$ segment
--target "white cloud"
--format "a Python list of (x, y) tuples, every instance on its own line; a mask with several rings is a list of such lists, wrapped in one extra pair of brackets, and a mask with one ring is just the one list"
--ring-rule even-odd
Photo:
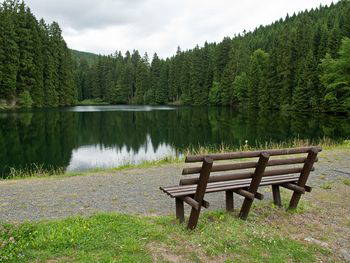
[(193, 48), (197, 44), (201, 45), (206, 41), (210, 42), (221, 41), (224, 36), (232, 36), (246, 30), (251, 30), (260, 25), (265, 25), (294, 12), (317, 7), (321, 4), (328, 5), (333, 1), (329, 0), (249, 0), (245, 1), (227, 0), (179, 0), (175, 1), (165, 0), (75, 0), (45, 0), (28, 0), (27, 3), (37, 17), (43, 17), (47, 22), (56, 21), (62, 26), (64, 36), (70, 48), (104, 54), (110, 54), (117, 50), (123, 51), (137, 49), (142, 53), (146, 51), (150, 54), (156, 52), (163, 57), (174, 54), (178, 45), (183, 49)]

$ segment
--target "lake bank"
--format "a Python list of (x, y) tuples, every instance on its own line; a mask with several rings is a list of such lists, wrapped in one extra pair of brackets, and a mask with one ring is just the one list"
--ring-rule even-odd
[[(174, 208), (174, 202), (165, 196), (158, 190), (159, 186), (177, 184), (182, 176), (181, 171), (185, 164), (178, 160), (174, 162), (170, 161), (148, 164), (137, 167), (128, 167), (95, 171), (77, 174), (63, 174), (63, 176), (43, 177), (35, 177), (24, 179), (0, 180), (0, 220), (9, 222), (18, 221), (62, 218), (74, 215), (90, 215), (97, 212), (115, 211), (146, 215), (162, 215), (173, 214)], [(350, 147), (341, 147), (322, 151), (319, 156), (320, 161), (316, 165), (316, 170), (310, 178), (310, 184), (317, 187), (326, 186), (334, 181), (350, 178)], [(208, 195), (208, 200), (211, 204), (211, 209), (215, 210), (224, 208), (223, 198), (219, 193)]]
[[(51, 261), (60, 262), (76, 261), (85, 262), (99, 261), (186, 262), (216, 262), (235, 261), (256, 262), (266, 261), (285, 262), (348, 262), (350, 247), (350, 222), (348, 217), (350, 210), (350, 146), (340, 146), (322, 151), (308, 184), (313, 187), (313, 191), (304, 195), (297, 210), (292, 212), (273, 206), (270, 189), (265, 187), (260, 189), (267, 197), (262, 201), (254, 202), (254, 206), (246, 222), (237, 218), (242, 199), (235, 195), (235, 212), (231, 214), (224, 212), (224, 194), (212, 194), (205, 196), (212, 206), (205, 210), (199, 221), (199, 227), (193, 232), (186, 231), (185, 226), (176, 224), (173, 200), (159, 191), (159, 185), (177, 184), (182, 177), (181, 172), (184, 162), (162, 162), (135, 167), (124, 167), (117, 170), (102, 170), (74, 176), (35, 177), (24, 179), (0, 181), (0, 261), (11, 262)], [(285, 209), (291, 194), (289, 190), (281, 189), (283, 203)], [(186, 217), (189, 213), (189, 209), (186, 205)]]

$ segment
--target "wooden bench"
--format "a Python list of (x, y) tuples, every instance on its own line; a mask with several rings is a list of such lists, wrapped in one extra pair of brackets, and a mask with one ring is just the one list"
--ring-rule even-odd
[[(244, 201), (240, 211), (239, 218), (246, 220), (254, 199), (262, 200), (264, 196), (258, 192), (259, 186), (272, 186), (274, 204), (281, 207), (280, 187), (292, 190), (293, 194), (288, 207), (294, 210), (297, 206), (302, 194), (311, 191), (311, 187), (306, 185), (310, 172), (314, 170), (313, 165), (318, 161), (317, 155), (322, 149), (319, 147), (304, 147), (297, 148), (240, 152), (187, 156), (184, 162), (189, 163), (203, 162), (201, 167), (195, 167), (183, 168), (182, 175), (199, 174), (196, 177), (181, 179), (179, 185), (174, 186), (160, 187), (161, 190), (175, 199), (176, 209), (176, 216), (180, 223), (184, 222), (184, 202), (192, 207), (187, 228), (194, 229), (197, 224), (200, 212), (202, 207), (209, 208), (209, 203), (204, 200), (204, 194), (224, 191), (226, 198), (226, 211), (233, 211), (234, 207), (233, 193), (244, 196)], [(242, 158), (258, 158), (258, 160), (239, 162), (235, 162), (213, 165), (214, 161), (234, 160)], [(290, 155), (305, 154), (301, 158), (300, 156), (280, 159), (280, 156)], [(264, 169), (268, 167), (284, 166), (282, 165), (293, 165), (293, 167), (287, 167), (275, 169)], [(226, 173), (234, 170), (245, 170), (238, 173)], [(222, 174), (214, 174), (218, 172), (226, 172)]]

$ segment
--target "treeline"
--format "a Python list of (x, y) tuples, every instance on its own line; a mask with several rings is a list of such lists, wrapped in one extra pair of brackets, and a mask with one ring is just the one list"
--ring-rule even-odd
[(155, 53), (151, 62), (146, 53), (142, 58), (138, 51), (128, 52), (124, 55), (119, 52), (109, 56), (99, 56), (97, 62), (90, 66), (83, 58), (78, 64), (77, 79), (78, 96), (80, 100), (98, 98), (111, 103), (163, 104), (170, 103), (178, 103), (192, 105), (240, 105), (262, 109), (279, 109), (305, 111), (350, 112), (349, 93), (344, 86), (349, 87), (349, 75), (344, 77), (348, 81), (343, 86), (342, 91), (331, 89), (319, 78), (329, 69), (319, 66), (323, 58), (339, 58), (338, 50), (344, 37), (350, 37), (350, 1), (343, 0), (327, 7), (323, 6), (281, 19), (268, 26), (261, 26), (252, 32), (244, 32), (231, 38), (227, 37), (220, 43), (205, 43), (203, 47), (196, 46), (193, 50), (181, 51), (179, 47), (175, 55), (166, 59), (160, 59)]
[(28, 107), (47, 107), (71, 105), (76, 102), (76, 89), (74, 67), (74, 63), (72, 59), (71, 54), (62, 36), (60, 26), (55, 22), (49, 25), (42, 19), (38, 21), (25, 4), (16, 0), (5, 0), (0, 6), (0, 103), (13, 106)]

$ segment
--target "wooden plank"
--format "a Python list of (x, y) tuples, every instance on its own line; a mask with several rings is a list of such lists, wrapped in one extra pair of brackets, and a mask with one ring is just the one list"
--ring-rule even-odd
[(263, 200), (264, 199), (264, 195), (260, 193), (256, 192), (255, 194), (255, 198), (259, 200)]
[[(210, 173), (217, 172), (235, 170), (245, 169), (256, 168), (257, 164), (257, 162), (240, 162), (242, 163), (227, 164), (213, 165)], [(303, 163), (308, 159), (305, 157), (301, 158), (293, 158), (283, 159), (269, 160), (267, 166), (275, 166), (284, 165), (299, 164)], [(184, 168), (182, 172), (182, 175), (195, 174), (200, 173), (201, 167), (191, 167), (189, 168)]]
[[(261, 153), (257, 166), (254, 173), (254, 177), (253, 177), (250, 185), (248, 191), (254, 195), (255, 195), (262, 180), (263, 175), (265, 171), (266, 166), (269, 160), (270, 155), (267, 153)], [(254, 198), (247, 198), (247, 196), (244, 200), (239, 216), (241, 219), (245, 220), (247, 217), (249, 213), (251, 206), (253, 202)]]
[[(213, 160), (209, 157), (205, 157), (203, 161), (203, 163), (200, 175), (199, 180), (195, 194), (194, 199), (196, 201), (200, 204), (202, 204), (206, 190), (206, 189), (208, 182), (211, 168), (213, 164)], [(201, 209), (201, 206), (200, 206), (196, 209), (192, 207), (188, 224), (187, 228), (193, 230), (197, 225)]]
[(280, 185), (285, 188), (296, 192), (300, 194), (305, 194), (305, 188), (303, 187), (301, 187), (295, 184), (289, 183), (285, 183)]
[(231, 212), (235, 211), (234, 210), (234, 199), (233, 192), (232, 190), (229, 190), (225, 191), (226, 207), (226, 211)]
[(266, 153), (270, 155), (270, 156), (283, 155), (297, 154), (302, 153), (307, 153), (312, 149), (313, 149), (318, 152), (322, 151), (322, 147), (314, 147), (310, 146), (312, 147), (303, 147), (297, 148), (281, 149), (267, 150), (257, 151), (235, 152), (225, 153), (219, 154), (197, 155), (187, 156), (185, 160), (186, 163), (195, 162), (202, 162), (206, 156), (214, 160), (228, 160), (233, 159), (246, 158), (259, 157), (262, 152)]
[[(254, 174), (254, 172), (246, 172), (242, 173), (228, 174), (210, 176), (209, 181), (209, 183), (227, 181), (245, 179), (251, 178)], [(293, 168), (275, 169), (264, 172), (263, 177), (272, 176), (283, 175), (300, 173), (301, 172), (303, 168), (297, 167), (299, 168)], [(199, 179), (198, 177), (194, 177), (194, 178), (181, 179), (180, 181), (180, 185), (186, 185), (197, 184)], [(314, 168), (311, 169), (314, 170)]]
[[(236, 180), (224, 181), (220, 182), (208, 183), (207, 188), (208, 189), (215, 187), (217, 187), (229, 185), (236, 185), (237, 187), (238, 188), (243, 188), (243, 185), (249, 184), (250, 184), (251, 180), (250, 178), (248, 179)], [(170, 187), (162, 188), (163, 190), (167, 192), (174, 193), (183, 191), (196, 189), (197, 185), (196, 185), (190, 184), (192, 185), (179, 185), (174, 187)], [(284, 179), (298, 180), (300, 176), (296, 175), (282, 175), (280, 176), (263, 177), (262, 182), (271, 181), (276, 181)], [(242, 185), (242, 187), (239, 187), (239, 185)]]
[(199, 209), (200, 205), (197, 201), (192, 198), (188, 196), (184, 197), (181, 198), (181, 199), (193, 208), (197, 210)]
[[(211, 189), (215, 188), (220, 189), (220, 187), (224, 187), (229, 186), (236, 189), (241, 188), (247, 187), (251, 184), (251, 179), (243, 179), (245, 180), (227, 181), (221, 182), (211, 183), (207, 185), (207, 192)], [(286, 182), (293, 182), (298, 180), (300, 176), (294, 175), (282, 175), (284, 176), (269, 177), (263, 178), (261, 185), (262, 184), (266, 182), (268, 183), (266, 184), (271, 184), (275, 181), (275, 184)], [(180, 186), (164, 191), (168, 194), (174, 194), (193, 190), (194, 192), (196, 189), (196, 185), (187, 185), (185, 186)]]
[[(233, 185), (221, 186), (222, 187), (211, 188), (206, 190), (206, 193), (211, 193), (224, 191), (228, 190), (232, 190), (242, 188), (251, 186), (250, 185), (250, 183), (245, 183), (247, 184), (237, 186)], [(271, 181), (263, 182), (259, 185), (262, 186), (271, 185), (284, 183), (289, 182), (295, 182), (297, 181), (297, 177), (296, 179), (289, 179), (277, 181)], [(195, 189), (191, 190), (187, 190), (186, 192), (179, 192), (171, 194), (169, 195), (172, 197), (177, 197), (189, 195), (195, 193)]]
[(236, 193), (242, 196), (251, 200), (253, 200), (255, 198), (255, 194), (243, 189), (235, 189), (237, 190), (232, 190)]
[(312, 191), (312, 187), (305, 185), (304, 187), (306, 192), (311, 192)]
[(184, 221), (184, 205), (183, 200), (182, 200), (179, 198), (175, 198), (176, 212), (176, 217), (179, 221), (179, 223), (183, 223)]
[(272, 185), (273, 198), (274, 202), (275, 205), (281, 207), (282, 205), (280, 191), (279, 185)]
[[(318, 150), (314, 148), (310, 150), (307, 157), (307, 161), (305, 163), (300, 175), (297, 185), (301, 187), (305, 187), (307, 181), (310, 173), (311, 172), (315, 161), (317, 157), (318, 151)], [(294, 191), (294, 192), (290, 201), (289, 208), (291, 209), (295, 209), (297, 206), (300, 200), (301, 196), (301, 194)]]

